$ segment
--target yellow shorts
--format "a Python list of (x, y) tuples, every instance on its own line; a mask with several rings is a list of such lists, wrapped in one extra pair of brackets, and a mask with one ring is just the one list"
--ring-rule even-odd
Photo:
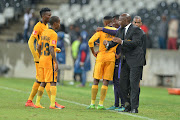
[(53, 69), (51, 68), (45, 68), (39, 67), (39, 81), (42, 82), (57, 82), (57, 72), (53, 71)]
[(114, 72), (115, 62), (110, 61), (106, 62), (102, 62), (96, 61), (94, 69), (93, 77), (96, 79), (103, 79), (107, 80), (112, 81), (113, 79)]
[(36, 80), (39, 81), (39, 75), (38, 77), (39, 73), (39, 69), (38, 71), (39, 67), (39, 61), (38, 63), (36, 62), (35, 61), (36, 73)]

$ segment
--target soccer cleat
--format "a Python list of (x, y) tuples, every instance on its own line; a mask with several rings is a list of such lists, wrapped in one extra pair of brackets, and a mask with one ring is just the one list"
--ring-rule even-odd
[(125, 111), (125, 107), (121, 107), (118, 109), (114, 109), (119, 112), (124, 112)]
[(107, 110), (115, 110), (119, 108), (119, 107), (112, 106), (106, 109)]
[(106, 108), (102, 105), (103, 106), (99, 105), (98, 104), (97, 110), (106, 110)]
[(65, 106), (59, 105), (56, 101), (55, 103), (55, 107), (62, 109), (66, 107)]
[(34, 108), (41, 108), (43, 109), (46, 108), (40, 105), (37, 106), (35, 105), (34, 104)]
[(95, 104), (91, 104), (93, 105), (90, 105), (86, 108), (89, 109), (95, 109)]
[(52, 109), (61, 109), (63, 108), (55, 107), (57, 106), (53, 107), (50, 106), (49, 108)]
[(28, 100), (25, 104), (26, 107), (34, 107), (34, 103), (30, 100)]

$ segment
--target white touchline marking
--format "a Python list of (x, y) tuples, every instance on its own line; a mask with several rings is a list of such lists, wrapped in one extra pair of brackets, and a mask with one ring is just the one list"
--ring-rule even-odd
[[(146, 117), (141, 116), (133, 114), (122, 112), (118, 112), (110, 110), (107, 111), (115, 112), (121, 114), (130, 116), (139, 118), (149, 120), (156, 120), (154, 119), (153, 119)], [(73, 101), (65, 100), (60, 98), (56, 98), (56, 100), (58, 100), (70, 103), (78, 105), (87, 107), (88, 106), (90, 105), (83, 104)], [(30, 92), (24, 92), (24, 91), (12, 88), (1, 86), (0, 87), (0, 88), (13, 91), (17, 92), (26, 93), (27, 94), (28, 93), (29, 95)], [(45, 95), (44, 95), (42, 96), (49, 97)]]

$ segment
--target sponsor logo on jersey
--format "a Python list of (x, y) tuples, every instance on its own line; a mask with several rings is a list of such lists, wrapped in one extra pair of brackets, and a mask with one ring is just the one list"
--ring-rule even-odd
[(37, 31), (34, 30), (33, 33), (35, 35), (37, 35)]
[(52, 40), (52, 44), (56, 44), (56, 40)]

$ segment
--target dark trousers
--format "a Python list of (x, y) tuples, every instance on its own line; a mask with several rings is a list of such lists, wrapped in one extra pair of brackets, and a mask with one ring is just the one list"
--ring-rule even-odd
[[(125, 107), (128, 109), (135, 109), (139, 107), (139, 84), (142, 71), (142, 66), (134, 67), (128, 67), (130, 66), (126, 63), (126, 59), (125, 61), (124, 59), (121, 67), (120, 82), (120, 90), (122, 94), (123, 98), (125, 102)], [(129, 96), (130, 93), (130, 98)]]
[(124, 106), (124, 101), (122, 97), (122, 95), (120, 91), (119, 77), (118, 76), (119, 72), (120, 72), (118, 67), (115, 67), (114, 72), (113, 80), (114, 86), (114, 91), (115, 101), (114, 105), (115, 107), (119, 107), (119, 97), (121, 100), (121, 106)]

